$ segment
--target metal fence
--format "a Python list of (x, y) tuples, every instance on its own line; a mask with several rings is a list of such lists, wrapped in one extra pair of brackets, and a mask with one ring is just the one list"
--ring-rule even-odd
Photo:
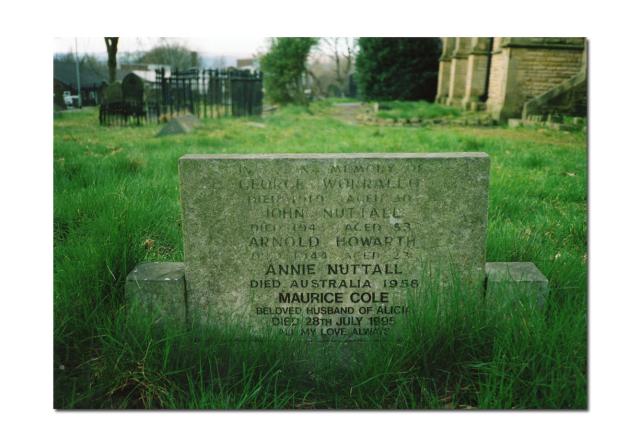
[[(164, 121), (178, 115), (189, 113), (201, 118), (216, 118), (224, 116), (239, 116), (260, 115), (262, 111), (262, 73), (231, 69), (221, 70), (200, 70), (172, 71), (170, 75), (163, 69), (157, 70), (155, 81), (142, 86), (135, 88), (132, 80), (123, 79), (121, 87), (122, 95), (106, 95), (100, 109), (100, 123), (104, 125), (125, 125), (129, 123), (139, 124), (143, 121), (154, 122)], [(142, 96), (138, 93), (141, 88), (145, 91)], [(135, 92), (135, 97), (131, 97), (131, 92)]]

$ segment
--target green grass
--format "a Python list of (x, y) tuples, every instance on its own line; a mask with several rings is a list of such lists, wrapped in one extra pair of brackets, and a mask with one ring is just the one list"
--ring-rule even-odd
[[(587, 158), (585, 134), (521, 128), (418, 128), (355, 126), (336, 119), (327, 103), (318, 103), (309, 109), (288, 107), (260, 120), (266, 128), (248, 126), (249, 119), (208, 120), (192, 134), (153, 139), (159, 127), (100, 128), (95, 110), (61, 114), (54, 122), (54, 406), (58, 408), (493, 408), (587, 408), (586, 193)], [(318, 152), (416, 152), (483, 151), (492, 156), (487, 261), (533, 261), (550, 280), (551, 293), (543, 312), (472, 299), (454, 290), (424, 291), (407, 323), (398, 327), (398, 340), (386, 343), (328, 346), (273, 337), (258, 343), (234, 343), (232, 332), (151, 324), (144, 316), (128, 312), (124, 300), (124, 278), (137, 262), (153, 260), (183, 260), (177, 165), (179, 157), (187, 153)]]
[(379, 110), (377, 114), (378, 118), (401, 120), (405, 120), (413, 118), (418, 118), (424, 120), (445, 117), (456, 117), (462, 115), (459, 109), (425, 101), (388, 101), (379, 103)]

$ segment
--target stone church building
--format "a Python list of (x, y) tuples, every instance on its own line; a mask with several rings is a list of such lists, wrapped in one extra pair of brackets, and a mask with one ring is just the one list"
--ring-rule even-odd
[(533, 116), (546, 116), (553, 114), (572, 116), (587, 116), (587, 54), (585, 38), (540, 37), (534, 38), (510, 37), (442, 37), (443, 44), (439, 67), (437, 102), (470, 110), (485, 110), (498, 120), (503, 121), (509, 118), (527, 118)]

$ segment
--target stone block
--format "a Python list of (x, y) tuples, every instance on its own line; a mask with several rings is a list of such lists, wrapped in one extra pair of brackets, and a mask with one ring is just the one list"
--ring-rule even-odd
[(521, 299), (526, 303), (534, 304), (540, 307), (543, 306), (549, 292), (549, 285), (548, 280), (532, 262), (486, 262), (486, 298), (510, 298)]
[(165, 321), (186, 322), (186, 292), (184, 268), (184, 262), (149, 262), (139, 264), (129, 273), (126, 279), (125, 290), (126, 299), (133, 307), (137, 307), (149, 312), (156, 318)]

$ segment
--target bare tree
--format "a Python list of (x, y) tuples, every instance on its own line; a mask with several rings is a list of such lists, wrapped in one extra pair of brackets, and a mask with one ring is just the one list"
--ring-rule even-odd
[(115, 82), (116, 78), (117, 61), (116, 57), (117, 53), (117, 49), (119, 37), (104, 37), (107, 49), (108, 57), (109, 83)]
[(346, 94), (348, 87), (348, 78), (353, 66), (355, 56), (356, 42), (355, 38), (343, 37), (326, 37), (321, 39), (321, 47), (324, 52), (328, 53), (334, 64), (334, 69), (336, 82), (343, 95)]
[(154, 64), (169, 65), (173, 68), (180, 70), (185, 70), (191, 68), (198, 68), (202, 65), (202, 61), (197, 52), (193, 51), (186, 45), (174, 39), (164, 37), (159, 39), (155, 46), (141, 55), (137, 62), (139, 63)]

